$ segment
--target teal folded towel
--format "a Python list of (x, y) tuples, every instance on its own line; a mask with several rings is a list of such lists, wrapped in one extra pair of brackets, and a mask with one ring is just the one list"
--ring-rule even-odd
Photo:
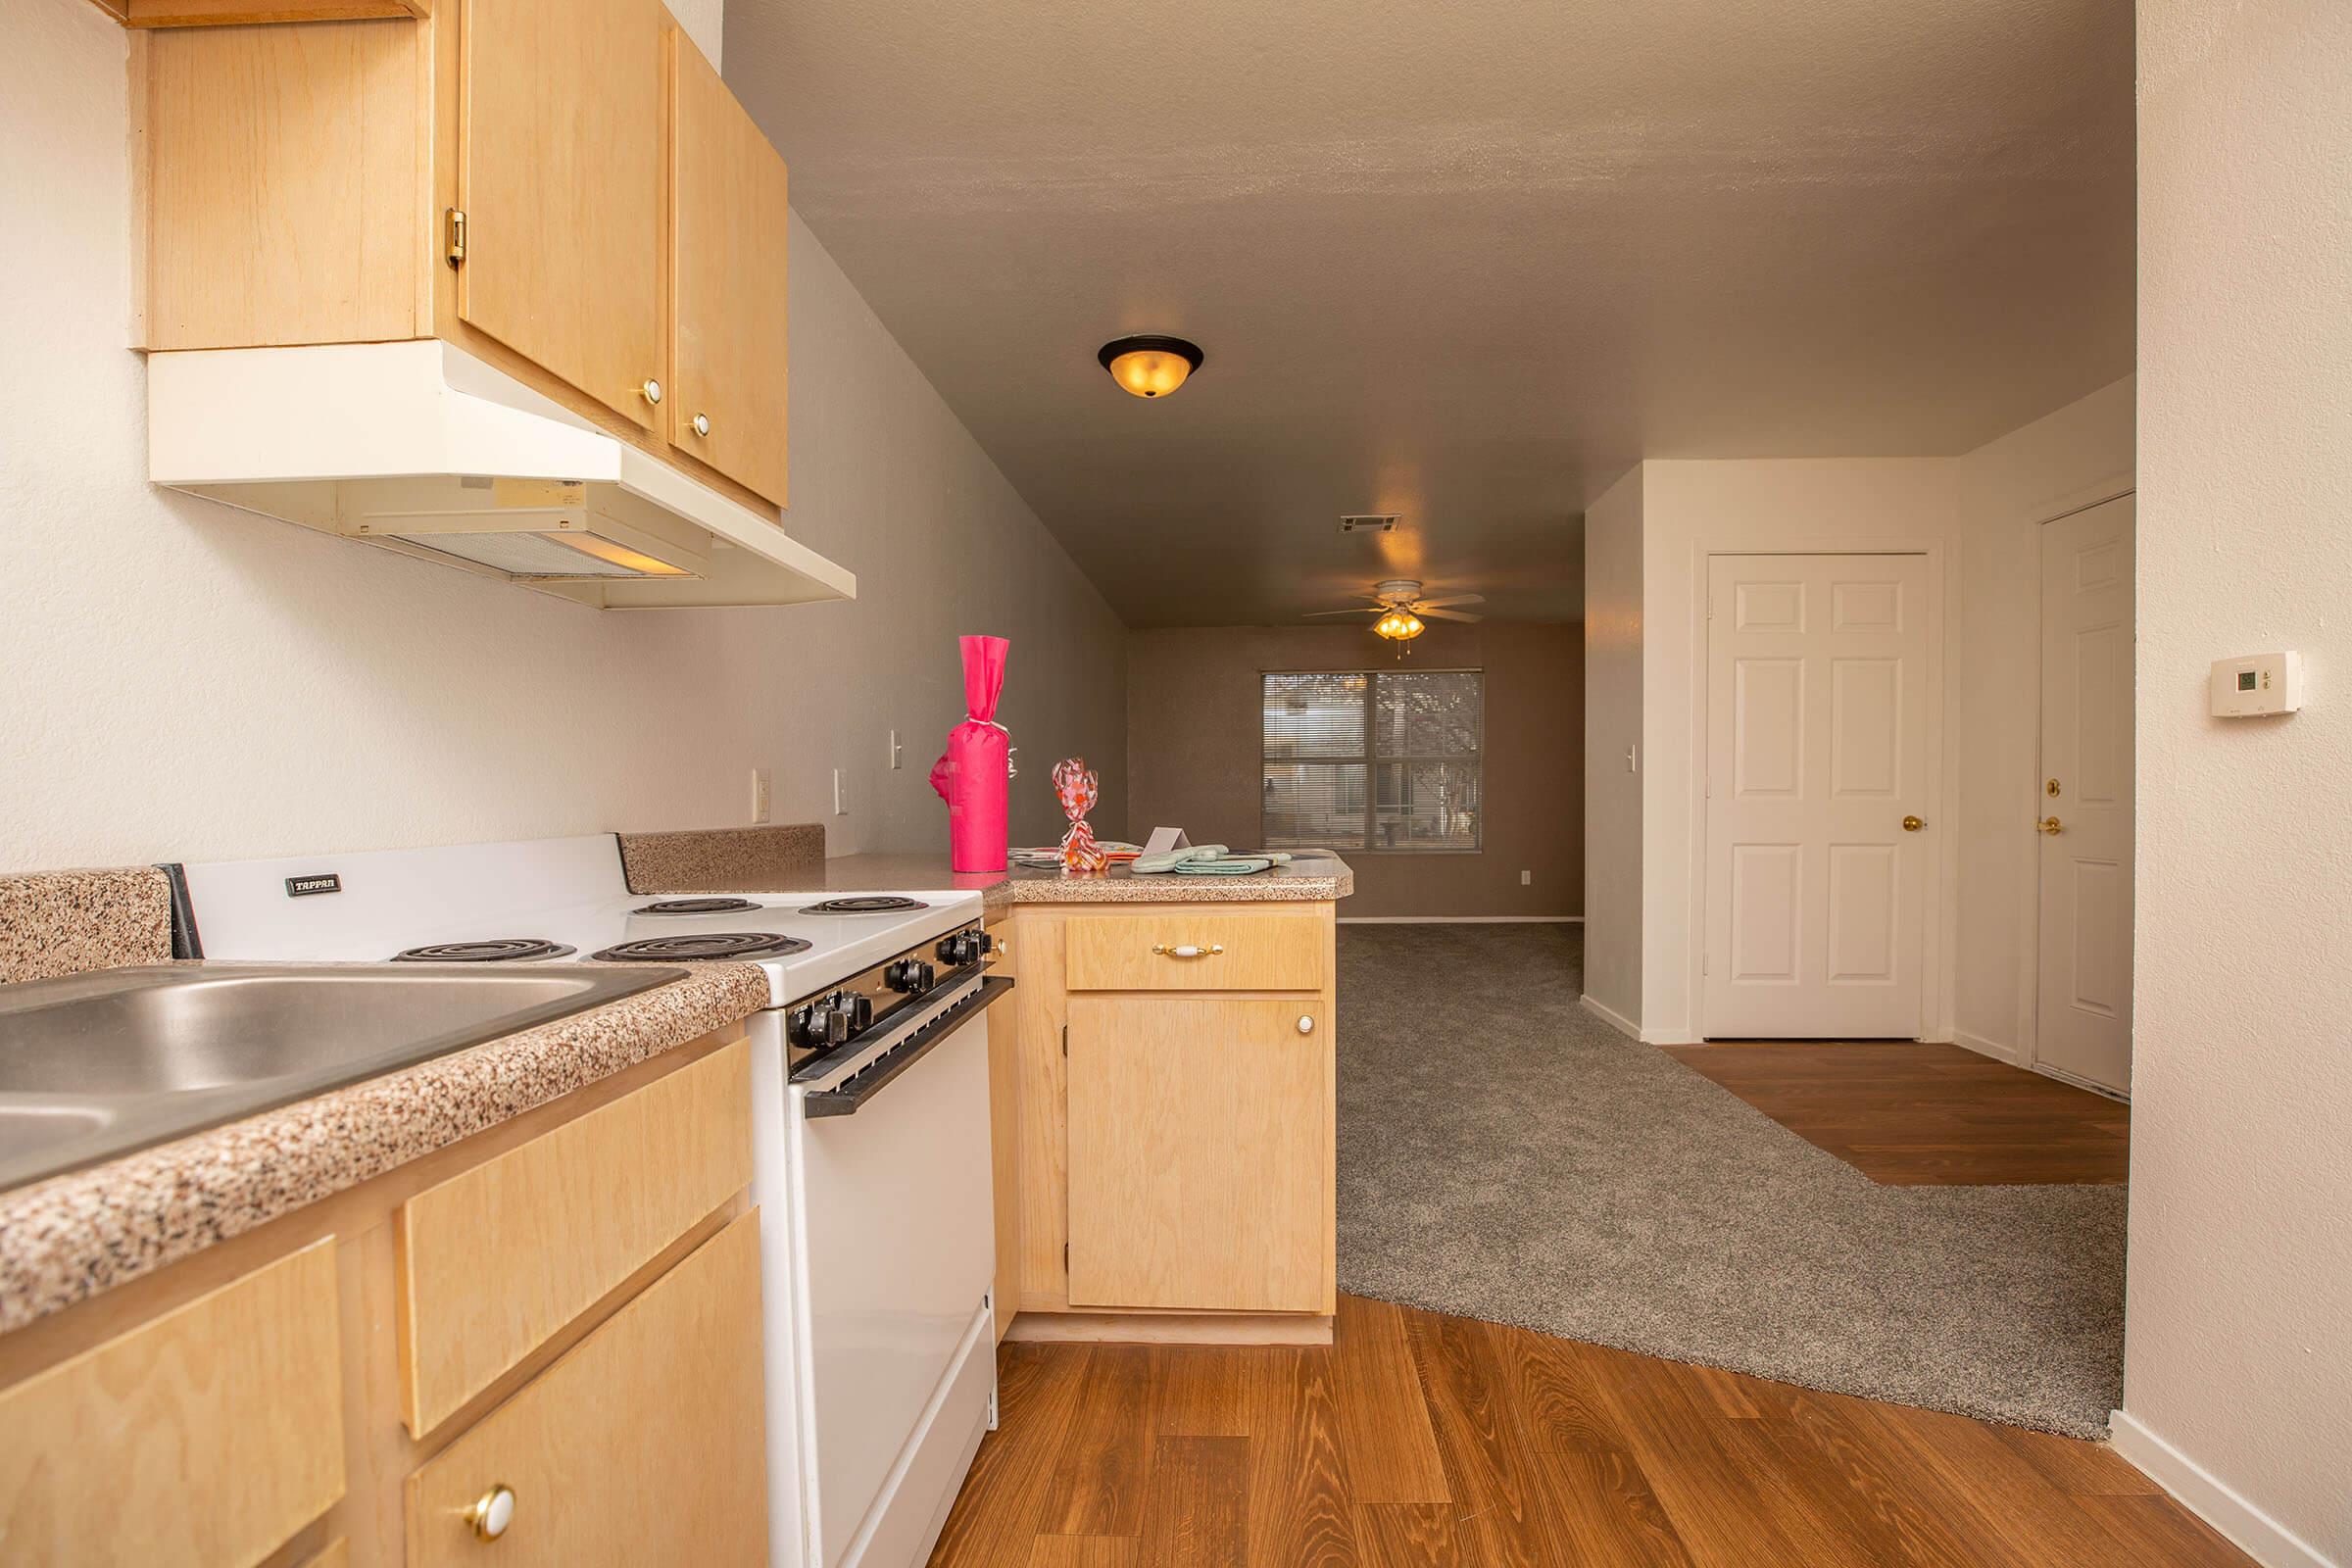
[(1142, 857), (1132, 862), (1131, 871), (1136, 874), (1172, 873), (1190, 875), (1235, 876), (1252, 874), (1289, 861), (1291, 858), (1287, 853), (1271, 852), (1233, 854), (1225, 845), (1205, 845)]

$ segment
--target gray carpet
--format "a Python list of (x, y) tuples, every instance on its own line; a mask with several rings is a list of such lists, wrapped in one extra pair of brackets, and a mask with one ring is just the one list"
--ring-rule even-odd
[(2120, 1186), (1883, 1188), (1654, 1049), (1624, 1038), (1578, 1007), (1580, 928), (1570, 926), (1344, 926), (1340, 935), (1339, 1271), (1343, 1291), (1774, 1379), (2084, 1437), (2101, 1436), (2120, 1397), (2125, 1196)]

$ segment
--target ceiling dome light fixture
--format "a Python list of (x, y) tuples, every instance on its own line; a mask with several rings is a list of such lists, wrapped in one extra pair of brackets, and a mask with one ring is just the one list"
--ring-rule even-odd
[(1408, 610), (1393, 609), (1374, 623), (1371, 628), (1377, 636), (1396, 642), (1406, 642), (1418, 636), (1425, 630), (1424, 622)]
[(1146, 334), (1120, 337), (1102, 345), (1098, 360), (1123, 389), (1140, 398), (1157, 398), (1177, 390), (1203, 362), (1203, 352), (1192, 342), (1175, 336)]

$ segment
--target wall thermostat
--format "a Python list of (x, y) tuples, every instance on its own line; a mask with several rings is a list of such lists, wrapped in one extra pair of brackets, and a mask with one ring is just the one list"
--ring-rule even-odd
[(2302, 665), (2299, 654), (2288, 650), (2216, 661), (2211, 667), (2211, 712), (2217, 716), (2243, 716), (2294, 712), (2302, 706)]

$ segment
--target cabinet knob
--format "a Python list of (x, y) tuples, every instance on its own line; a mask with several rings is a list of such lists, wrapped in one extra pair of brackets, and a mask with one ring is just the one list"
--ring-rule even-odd
[(1221, 944), (1200, 945), (1177, 945), (1155, 944), (1152, 950), (1154, 955), (1165, 956), (1186, 959), (1222, 955), (1224, 950)]
[(649, 404), (660, 405), (663, 398), (663, 388), (658, 379), (649, 377), (642, 383), (641, 393)]
[(506, 1532), (513, 1520), (516, 1504), (515, 1493), (504, 1483), (492, 1486), (466, 1510), (464, 1516), (475, 1538), (487, 1542), (499, 1540)]
[(711, 423), (707, 414), (699, 413), (692, 417), (691, 428), (698, 437), (708, 437), (710, 431)]
[(1301, 1035), (1311, 1035), (1315, 1028), (1315, 1020), (1312, 1015), (1301, 1015), (1297, 1022), (1298, 1032)]

